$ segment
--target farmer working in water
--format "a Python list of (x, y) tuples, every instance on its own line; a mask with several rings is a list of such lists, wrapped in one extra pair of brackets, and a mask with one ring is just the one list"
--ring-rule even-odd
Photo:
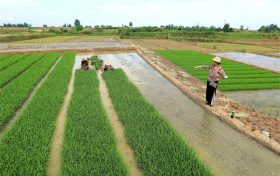
[(225, 79), (229, 77), (225, 74), (225, 73), (221, 66), (221, 58), (219, 57), (215, 57), (211, 60), (213, 60), (213, 64), (211, 65), (206, 65), (194, 67), (196, 68), (209, 69), (207, 84), (206, 91), (206, 103), (210, 105), (211, 107), (213, 104), (216, 93), (216, 90), (218, 85), (218, 81), (222, 80), (220, 79)]

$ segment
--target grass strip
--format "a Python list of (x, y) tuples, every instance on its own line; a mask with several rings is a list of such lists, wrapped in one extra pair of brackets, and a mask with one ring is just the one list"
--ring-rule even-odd
[(122, 176), (128, 174), (126, 166), (124, 165), (118, 152), (114, 135), (107, 116), (101, 101), (99, 89), (99, 84), (95, 70), (86, 71), (78, 70), (76, 72), (76, 76), (74, 86), (74, 91), (70, 105), (68, 110), (68, 114), (65, 135), (63, 150), (63, 158), (62, 171), (63, 175), (111, 175)]
[(32, 91), (33, 89), (40, 80), (46, 75), (48, 71), (58, 58), (60, 55), (60, 53), (48, 53), (48, 54), (44, 56), (41, 60), (33, 65), (25, 72), (20, 76), (15, 79), (10, 83), (6, 86), (1, 89), (0, 92), (0, 130), (6, 122), (15, 112), (20, 106)]
[[(266, 70), (249, 65), (237, 62), (231, 60), (223, 59), (222, 66), (229, 77), (227, 80), (220, 81), (220, 86), (219, 84), (218, 89), (223, 90), (248, 90), (271, 89), (279, 89), (280, 79), (280, 74), (271, 72)], [(182, 68), (187, 72), (199, 79), (203, 82), (206, 82), (208, 73), (208, 70), (194, 69), (195, 66), (204, 65), (210, 65), (214, 56), (195, 51), (187, 50), (157, 50), (156, 53), (164, 57), (169, 60), (174, 64)]]
[(66, 92), (71, 75), (72, 69), (73, 68), (75, 55), (72, 53), (65, 53), (62, 58), (48, 78), (42, 85), (42, 86), (35, 95), (28, 106), (15, 123), (2, 139), (0, 145), (0, 170), (3, 175), (46, 175), (46, 171), (51, 140), (55, 126), (55, 122)]
[(5, 85), (10, 81), (21, 74), (29, 68), (40, 59), (45, 55), (41, 53), (36, 53), (34, 54), (33, 54), (24, 59), (23, 59), (16, 63), (11, 67), (9, 67), (1, 72), (0, 83), (0, 88), (1, 88)]
[(3, 59), (3, 61), (1, 58), (0, 65), (0, 71), (1, 71), (11, 66), (20, 60), (23, 59), (29, 55), (27, 54), (15, 54), (17, 55), (13, 55), (7, 59)]
[(124, 125), (125, 129), (125, 134), (129, 143), (135, 151), (137, 161), (140, 167), (143, 171), (145, 175), (194, 175), (212, 175), (208, 168), (199, 160), (196, 154), (191, 147), (184, 142), (184, 141), (176, 132), (161, 116), (151, 104), (143, 97), (139, 91), (128, 79), (124, 72), (117, 68), (115, 71), (105, 72), (103, 75), (111, 97), (119, 117)]

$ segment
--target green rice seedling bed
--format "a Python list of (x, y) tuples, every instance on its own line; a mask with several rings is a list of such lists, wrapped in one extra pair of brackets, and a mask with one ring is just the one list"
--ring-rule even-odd
[[(241, 63), (226, 59), (222, 59), (222, 66), (228, 76), (228, 79), (220, 81), (220, 86), (219, 84), (218, 89), (227, 91), (236, 90), (248, 90), (271, 89), (280, 89), (280, 74), (271, 72), (264, 69), (259, 68), (246, 64)], [(214, 56), (207, 54), (195, 51), (187, 50), (157, 50), (156, 53), (162, 56), (170, 61), (174, 64), (180, 67), (195, 77), (199, 79), (203, 82), (206, 82), (208, 73), (208, 70), (194, 69), (195, 66), (208, 65), (212, 64), (212, 60), (211, 60)]]
[(51, 67), (57, 60), (60, 55), (60, 53), (48, 53), (38, 62), (33, 65), (25, 72), (0, 90), (0, 129), (6, 122), (15, 112), (21, 105), (28, 96), (39, 81), (46, 75), (48, 71)]
[(27, 58), (23, 59), (16, 63), (11, 67), (9, 67), (1, 72), (0, 83), (0, 88), (1, 88), (10, 81), (21, 74), (26, 70), (32, 66), (35, 63), (45, 55), (42, 53), (36, 53), (28, 56)]
[(119, 117), (125, 128), (125, 134), (129, 143), (135, 151), (137, 161), (140, 167), (143, 171), (144, 175), (163, 175), (167, 176), (172, 175), (212, 175), (208, 168), (200, 161), (194, 151), (162, 117), (150, 103), (143, 97), (139, 91), (128, 79), (124, 72), (117, 68), (116, 70), (104, 73), (103, 76), (106, 82), (110, 95)]
[[(65, 53), (62, 58), (56, 66), (54, 70), (48, 77), (48, 78), (32, 99), (30, 103), (12, 127), (0, 141), (0, 170), (2, 175), (46, 175), (48, 157), (50, 150), (50, 142), (54, 131), (56, 118), (62, 104), (68, 85), (71, 75), (74, 63), (75, 55), (74, 53)], [(45, 60), (50, 60), (46, 58)]]
[(11, 66), (22, 59), (23, 59), (29, 55), (27, 54), (15, 54), (17, 55), (13, 55), (7, 59), (1, 60), (0, 63), (0, 71), (1, 71)]
[(62, 175), (107, 175), (123, 176), (128, 174), (126, 166), (122, 161), (116, 145), (116, 141), (107, 116), (101, 101), (99, 89), (99, 84), (96, 73), (94, 70), (87, 71), (77, 70), (74, 86), (74, 92), (68, 111), (63, 152)]

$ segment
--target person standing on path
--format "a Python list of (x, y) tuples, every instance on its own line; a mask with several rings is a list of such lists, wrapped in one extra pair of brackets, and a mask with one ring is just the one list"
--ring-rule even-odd
[(214, 106), (213, 105), (216, 93), (217, 85), (218, 87), (218, 82), (222, 79), (227, 79), (228, 77), (225, 73), (221, 66), (221, 58), (219, 57), (215, 57), (211, 60), (213, 60), (213, 64), (211, 65), (206, 65), (194, 67), (195, 68), (209, 69), (206, 91), (206, 103), (210, 105), (210, 106)]

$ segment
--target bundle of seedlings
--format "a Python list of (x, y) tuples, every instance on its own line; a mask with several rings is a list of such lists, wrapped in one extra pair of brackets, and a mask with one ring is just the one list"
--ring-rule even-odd
[(103, 60), (99, 59), (97, 55), (95, 55), (90, 58), (91, 64), (92, 65), (94, 65), (95, 69), (98, 70), (101, 68), (102, 68), (103, 62)]

